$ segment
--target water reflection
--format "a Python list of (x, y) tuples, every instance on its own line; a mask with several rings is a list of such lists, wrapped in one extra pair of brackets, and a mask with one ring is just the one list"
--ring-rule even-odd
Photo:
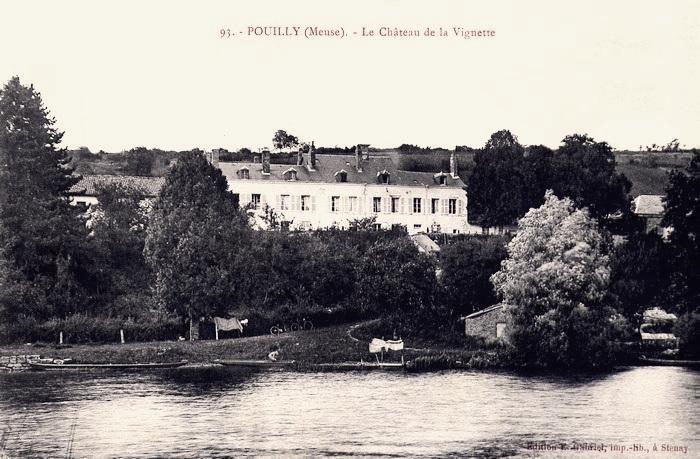
[[(541, 455), (526, 448), (534, 442), (566, 443), (581, 442), (633, 443), (672, 442), (688, 446), (691, 452), (699, 453), (700, 422), (697, 402), (700, 374), (680, 368), (635, 368), (604, 375), (538, 376), (477, 372), (450, 372), (414, 375), (391, 373), (306, 373), (242, 371), (230, 368), (173, 369), (150, 373), (62, 374), (32, 373), (0, 376), (0, 417), (13, 429), (6, 444), (11, 455), (63, 456), (74, 428), (73, 456), (80, 457), (167, 457), (273, 455), (288, 456), (470, 456), (493, 457)], [(548, 452), (546, 457), (568, 456), (563, 452)]]

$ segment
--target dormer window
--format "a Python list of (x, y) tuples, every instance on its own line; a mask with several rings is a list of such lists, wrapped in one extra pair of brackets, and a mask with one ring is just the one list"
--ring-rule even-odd
[(383, 184), (389, 184), (390, 182), (390, 175), (388, 171), (387, 170), (383, 170), (383, 171), (377, 173), (377, 177), (378, 183)]
[(249, 169), (244, 167), (237, 171), (237, 174), (240, 179), (248, 179), (250, 178), (249, 173)]
[(336, 181), (339, 182), (343, 183), (347, 182), (347, 172), (344, 170), (340, 170), (334, 174), (335, 176)]
[(284, 179), (288, 181), (296, 181), (297, 179), (297, 172), (294, 168), (290, 168), (283, 173)]
[(447, 185), (447, 174), (443, 172), (438, 173), (440, 174), (436, 174), (435, 173), (434, 178), (437, 184), (442, 185)]

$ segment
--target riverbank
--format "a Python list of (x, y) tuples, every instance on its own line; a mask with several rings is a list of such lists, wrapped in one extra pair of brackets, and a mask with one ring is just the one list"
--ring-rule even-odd
[[(121, 363), (172, 362), (186, 360), (191, 364), (206, 364), (218, 359), (265, 359), (273, 349), (279, 349), (281, 360), (295, 360), (301, 366), (308, 364), (372, 361), (376, 358), (368, 350), (368, 342), (348, 332), (358, 330), (358, 324), (346, 324), (316, 330), (285, 333), (277, 336), (265, 335), (221, 340), (181, 341), (163, 341), (117, 344), (86, 344), (61, 346), (51, 345), (9, 345), (0, 347), (0, 356), (30, 354), (39, 354), (43, 357), (70, 359), (83, 363)], [(454, 368), (466, 365), (477, 354), (479, 361), (483, 361), (483, 353), (466, 349), (437, 347), (421, 348), (412, 347), (411, 340), (406, 340), (407, 349), (403, 353), (405, 359), (419, 363), (419, 369), (431, 369), (437, 365), (443, 368)], [(401, 352), (384, 355), (384, 361), (394, 362), (401, 361)]]

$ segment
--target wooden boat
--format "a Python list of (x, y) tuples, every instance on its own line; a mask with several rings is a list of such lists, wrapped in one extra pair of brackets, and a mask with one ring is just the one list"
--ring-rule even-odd
[(157, 363), (106, 363), (102, 364), (98, 363), (64, 363), (56, 362), (52, 363), (32, 362), (28, 362), (32, 369), (41, 370), (71, 370), (80, 369), (84, 370), (101, 369), (119, 370), (144, 369), (151, 369), (174, 368), (180, 367), (185, 365), (189, 362), (184, 360), (179, 362)]
[(639, 360), (640, 364), (650, 366), (680, 366), (685, 367), (700, 368), (700, 360), (688, 360), (670, 359), (648, 358), (640, 355)]
[(264, 360), (256, 360), (234, 359), (224, 359), (226, 360), (217, 359), (213, 362), (225, 366), (260, 368), (283, 368), (292, 366), (297, 363), (293, 360), (280, 361)]
[(326, 363), (313, 365), (312, 368), (322, 370), (386, 370), (390, 371), (405, 370), (405, 364), (401, 363), (389, 363), (367, 362), (342, 362), (340, 363)]

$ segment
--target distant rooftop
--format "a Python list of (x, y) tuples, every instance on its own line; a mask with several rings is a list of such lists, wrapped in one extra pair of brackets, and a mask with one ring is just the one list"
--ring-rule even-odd
[(98, 194), (98, 187), (111, 184), (121, 184), (142, 189), (148, 197), (156, 197), (159, 193), (161, 188), (165, 182), (165, 177), (159, 177), (124, 176), (110, 175), (84, 175), (80, 181), (71, 187), (70, 193), (78, 195), (95, 196)]
[[(296, 180), (301, 182), (332, 183), (339, 182), (337, 174), (345, 171), (347, 183), (364, 184), (378, 184), (377, 176), (385, 172), (389, 172), (389, 185), (440, 187), (465, 187), (464, 183), (459, 177), (453, 178), (448, 171), (428, 172), (419, 172), (405, 171), (397, 169), (393, 160), (389, 156), (370, 155), (368, 159), (362, 160), (362, 171), (357, 171), (354, 155), (341, 155), (321, 154), (316, 156), (316, 163), (313, 171), (308, 170), (308, 155), (304, 155), (304, 165), (270, 164), (270, 171), (269, 175), (262, 173), (262, 162), (221, 162), (217, 165), (230, 183), (245, 180), (269, 180), (286, 181), (285, 173), (291, 169), (296, 170)], [(247, 179), (244, 174), (238, 174), (241, 169), (248, 169)], [(440, 185), (438, 178), (441, 174), (444, 178), (445, 184)]]
[(440, 249), (439, 245), (432, 240), (427, 234), (423, 233), (418, 233), (410, 236), (414, 243), (422, 252), (430, 254), (435, 253), (439, 253)]
[(638, 195), (633, 201), (633, 212), (638, 215), (643, 216), (662, 216), (665, 210), (665, 206), (663, 201), (664, 197), (663, 195)]

